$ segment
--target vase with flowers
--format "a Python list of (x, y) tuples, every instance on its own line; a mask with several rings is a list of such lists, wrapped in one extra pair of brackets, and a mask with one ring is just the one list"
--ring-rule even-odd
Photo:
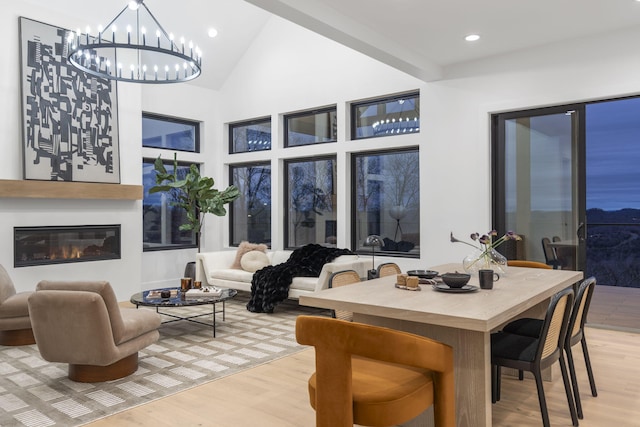
[(478, 242), (478, 246), (455, 238), (452, 231), (450, 237), (451, 242), (467, 244), (475, 249), (473, 253), (464, 258), (463, 263), (463, 267), (466, 272), (470, 274), (475, 274), (482, 269), (491, 269), (501, 274), (505, 273), (507, 263), (507, 259), (495, 249), (508, 240), (521, 240), (520, 236), (511, 231), (496, 239), (497, 235), (496, 230), (492, 230), (486, 234), (482, 235), (478, 233), (473, 233), (470, 237), (474, 242)]

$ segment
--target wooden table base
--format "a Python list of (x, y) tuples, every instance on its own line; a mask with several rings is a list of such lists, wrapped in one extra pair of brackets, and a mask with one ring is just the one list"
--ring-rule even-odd
[(15, 346), (30, 345), (35, 344), (35, 339), (31, 328), (27, 328), (29, 329), (11, 330), (0, 331), (0, 345), (7, 346)]
[(105, 366), (69, 364), (68, 371), (68, 378), (74, 381), (87, 383), (102, 382), (109, 381), (125, 377), (135, 372), (138, 367), (138, 354), (137, 352), (110, 365)]

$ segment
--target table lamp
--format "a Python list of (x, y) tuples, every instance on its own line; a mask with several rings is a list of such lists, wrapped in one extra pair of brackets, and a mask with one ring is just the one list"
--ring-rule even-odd
[(377, 278), (377, 270), (375, 267), (375, 247), (383, 247), (383, 242), (382, 238), (378, 235), (369, 235), (365, 240), (363, 245), (367, 247), (372, 247), (372, 269), (368, 270), (367, 277), (368, 280), (372, 279)]

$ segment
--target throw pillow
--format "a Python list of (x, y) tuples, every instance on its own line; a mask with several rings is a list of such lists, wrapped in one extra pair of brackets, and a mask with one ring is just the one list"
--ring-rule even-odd
[(269, 258), (263, 251), (254, 250), (246, 253), (242, 256), (241, 261), (241, 265), (243, 270), (253, 273), (261, 269), (270, 264)]
[(232, 269), (237, 269), (241, 270), (242, 268), (241, 263), (241, 259), (244, 254), (250, 251), (256, 250), (266, 252), (267, 248), (266, 244), (257, 244), (244, 241), (240, 243), (237, 251), (235, 259), (233, 263), (230, 267)]

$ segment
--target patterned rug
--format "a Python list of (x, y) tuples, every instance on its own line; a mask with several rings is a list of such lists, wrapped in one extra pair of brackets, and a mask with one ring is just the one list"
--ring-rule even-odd
[[(300, 306), (294, 301), (287, 301), (277, 306), (273, 314), (251, 313), (245, 307), (250, 295), (240, 292), (237, 297), (226, 302), (226, 320), (222, 322), (222, 313), (217, 314), (216, 338), (212, 337), (212, 328), (185, 321), (171, 323), (161, 326), (159, 341), (139, 352), (139, 369), (132, 375), (116, 381), (90, 384), (72, 382), (67, 377), (67, 364), (48, 363), (41, 358), (36, 346), (0, 347), (0, 426), (26, 426), (31, 427), (60, 426), (78, 426), (187, 389), (304, 350), (295, 342), (294, 327), (296, 317), (301, 314), (327, 315), (329, 311)], [(187, 311), (191, 314), (212, 311), (208, 306), (174, 309)], [(211, 321), (210, 316), (201, 318), (205, 321)]]

